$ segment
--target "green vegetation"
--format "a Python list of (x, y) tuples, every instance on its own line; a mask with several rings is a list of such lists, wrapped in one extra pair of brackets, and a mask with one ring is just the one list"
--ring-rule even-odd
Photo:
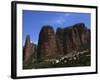
[(90, 66), (91, 64), (90, 65), (91, 61), (91, 58), (90, 51), (82, 51), (84, 52), (79, 52), (78, 56), (76, 55), (73, 56), (68, 58), (65, 58), (61, 60), (58, 61), (60, 62), (56, 62), (56, 58), (55, 61), (48, 61), (36, 62), (32, 63), (29, 65), (23, 68), (26, 69), (32, 69), (45, 68), (51, 68), (64, 67), (75, 67), (86, 66)]

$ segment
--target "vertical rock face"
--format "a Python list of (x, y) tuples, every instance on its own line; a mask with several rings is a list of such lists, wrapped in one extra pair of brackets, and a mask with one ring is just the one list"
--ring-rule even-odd
[[(79, 24), (76, 24), (72, 26), (64, 28), (57, 28), (56, 33), (54, 31), (52, 27), (48, 25), (47, 26), (43, 26), (39, 34), (39, 38), (37, 47), (34, 43), (31, 43), (30, 40), (30, 36), (28, 36), (26, 37), (25, 46), (23, 48), (23, 54), (24, 64), (27, 65), (36, 59), (40, 61), (48, 59), (50, 59), (54, 58), (54, 59), (60, 56), (60, 55), (63, 56), (66, 54), (70, 53), (71, 52), (80, 50), (81, 46), (83, 51), (83, 47), (86, 47), (86, 49), (91, 48), (90, 47), (91, 39), (90, 40), (91, 36), (90, 33), (90, 29), (87, 29), (85, 25), (86, 24), (81, 23), (77, 23)], [(88, 48), (87, 47), (88, 46)]]
[(78, 45), (80, 44), (79, 35), (77, 35), (77, 31), (75, 35), (75, 31), (71, 28), (65, 28), (64, 31), (64, 53), (66, 54), (73, 51), (78, 49)]
[(84, 45), (90, 43), (90, 30), (87, 29), (85, 25), (86, 24), (80, 23), (74, 25), (73, 26), (67, 27), (63, 29), (58, 28), (56, 33), (58, 46), (58, 49), (61, 54), (64, 53), (62, 54), (67, 54), (68, 53), (77, 50), (75, 51), (79, 50), (81, 45)]
[(89, 28), (88, 30), (88, 44), (90, 47), (91, 43), (91, 33)]
[(88, 30), (83, 23), (80, 23), (76, 24), (70, 27), (64, 29), (64, 52), (65, 54), (71, 52), (75, 50), (79, 50), (81, 45), (84, 45), (88, 43), (89, 39), (89, 34)]
[[(29, 62), (30, 64), (32, 60), (30, 59), (34, 58), (36, 54), (36, 45), (30, 42), (30, 37), (29, 34), (26, 38), (25, 45), (23, 49), (23, 54), (24, 64), (25, 66), (29, 64)], [(34, 56), (33, 57), (33, 55), (34, 55)], [(31, 58), (31, 57), (32, 57), (33, 58)]]
[(88, 40), (88, 30), (85, 25), (86, 24), (80, 23), (75, 25), (74, 24), (74, 29), (75, 27), (78, 31), (80, 39), (81, 44), (86, 44)]
[(64, 47), (64, 40), (63, 42), (64, 38), (64, 30), (60, 28), (57, 28), (56, 33), (56, 37), (57, 43), (58, 53), (61, 55), (65, 54), (64, 53), (63, 49)]
[(57, 49), (56, 38), (53, 28), (51, 26), (47, 25), (48, 26), (43, 26), (41, 30), (39, 36), (38, 44), (38, 48), (37, 52), (38, 50), (37, 55), (38, 59), (41, 58), (42, 59), (55, 57), (53, 56), (57, 55)]

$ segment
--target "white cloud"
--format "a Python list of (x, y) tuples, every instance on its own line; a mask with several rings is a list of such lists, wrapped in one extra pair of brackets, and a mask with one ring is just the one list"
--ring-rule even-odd
[(51, 21), (55, 23), (57, 24), (61, 24), (60, 25), (64, 23), (66, 20), (65, 18), (68, 17), (70, 17), (71, 14), (70, 13), (66, 13), (66, 14), (59, 16), (56, 18), (54, 18), (56, 19)]
[(38, 41), (31, 41), (31, 43), (38, 44)]
[(59, 17), (56, 21), (58, 24), (62, 24), (66, 21), (63, 19), (66, 19), (64, 18), (70, 16), (70, 13), (66, 13), (65, 15)]
[(66, 17), (71, 15), (68, 13), (67, 13), (63, 16), (67, 16)]
[(59, 19), (55, 21), (58, 23), (61, 24), (63, 23), (63, 20), (61, 19)]
[(32, 43), (37, 44), (38, 44), (38, 41), (35, 41)]

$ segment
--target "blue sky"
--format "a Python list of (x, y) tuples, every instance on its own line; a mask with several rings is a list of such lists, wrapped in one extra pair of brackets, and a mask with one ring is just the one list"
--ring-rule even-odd
[(22, 42), (23, 40), (23, 45), (25, 41), (27, 35), (31, 35), (30, 36), (32, 42), (37, 44), (38, 40), (39, 33), (41, 29), (42, 26), (47, 25), (51, 25), (54, 29), (55, 30), (59, 27), (63, 28), (69, 26), (73, 25), (73, 24), (82, 22), (85, 23), (86, 27), (89, 28), (90, 28), (91, 24), (90, 26), (91, 22), (90, 24), (91, 16), (89, 13), (79, 13), (63, 12), (56, 12), (40, 11), (35, 11), (27, 10), (23, 10), (23, 29), (22, 34), (23, 38)]

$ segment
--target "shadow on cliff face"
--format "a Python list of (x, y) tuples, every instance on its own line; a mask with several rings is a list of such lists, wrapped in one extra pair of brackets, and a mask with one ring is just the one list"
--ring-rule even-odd
[(42, 27), (39, 36), (38, 45), (35, 44), (30, 42), (30, 38), (29, 34), (26, 38), (26, 41), (24, 46), (23, 49), (23, 69), (41, 68), (48, 68), (65, 67), (86, 66), (90, 66), (91, 60), (90, 61), (91, 56), (90, 51), (90, 43), (91, 38), (90, 33), (90, 29), (87, 29), (84, 23), (79, 23), (68, 27), (62, 28), (57, 28), (56, 32), (54, 32), (54, 30), (52, 26), (48, 25)]

